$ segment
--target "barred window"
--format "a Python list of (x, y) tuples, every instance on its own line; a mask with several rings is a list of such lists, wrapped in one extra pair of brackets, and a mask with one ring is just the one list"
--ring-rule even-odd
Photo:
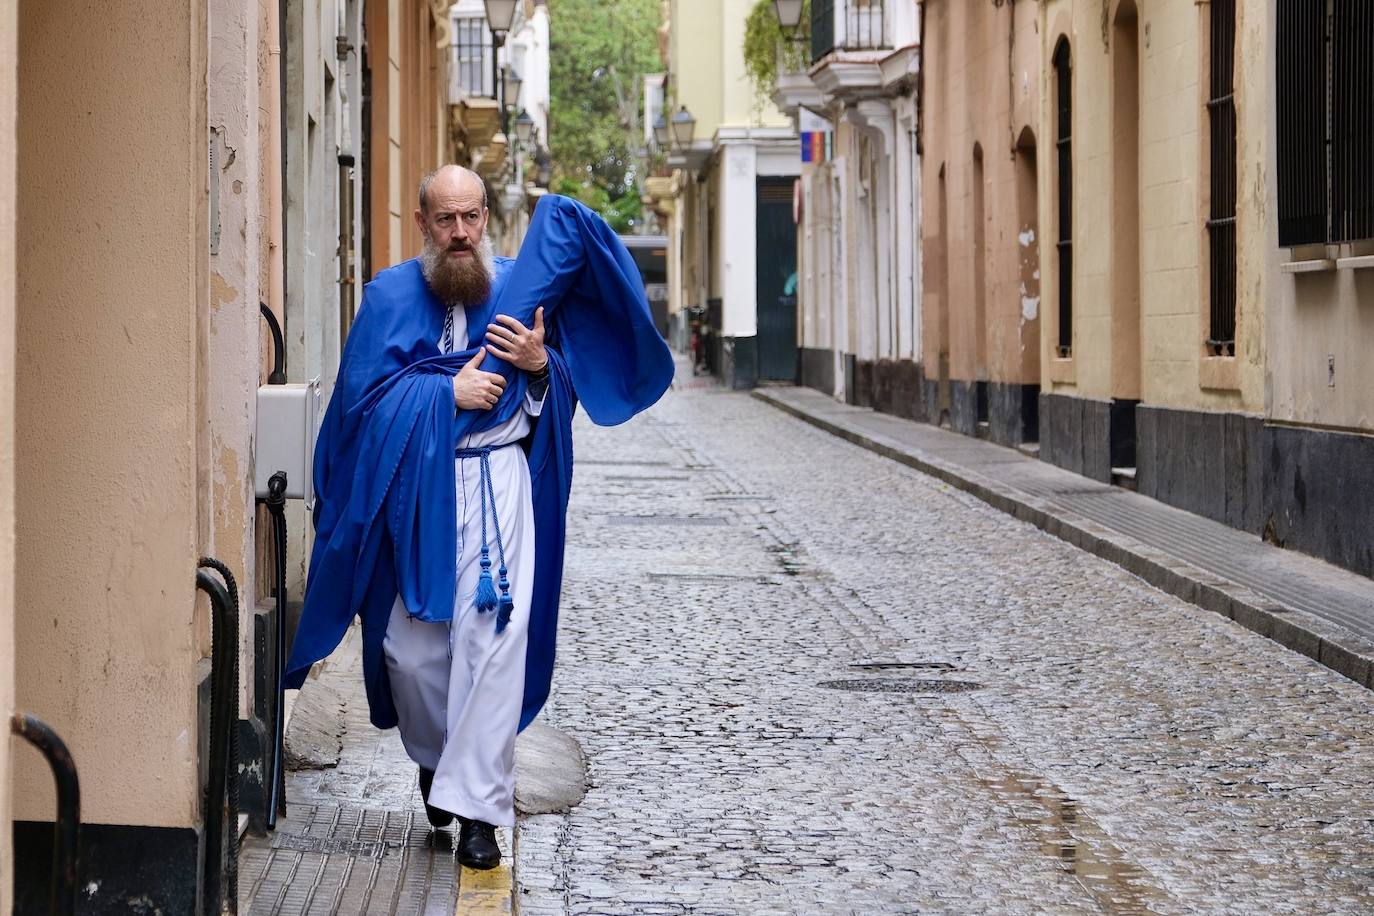
[(453, 61), (457, 89), (461, 95), (473, 97), (495, 97), (492, 85), (490, 33), (483, 17), (465, 17), (456, 20), (455, 42), (453, 46)]
[(1374, 68), (1369, 64), (1374, 52), (1374, 5), (1365, 0), (1279, 0), (1277, 24), (1278, 230), (1281, 247), (1374, 238), (1374, 184), (1367, 179), (1374, 169)]
[(1056, 245), (1058, 284), (1058, 332), (1057, 355), (1068, 358), (1072, 352), (1072, 171), (1071, 134), (1072, 125), (1070, 48), (1067, 38), (1061, 38), (1053, 55), (1056, 85), (1057, 132), (1056, 136), (1058, 185), (1057, 192), (1057, 214), (1058, 236)]
[(1236, 312), (1236, 117), (1233, 90), (1235, 27), (1235, 0), (1212, 0), (1210, 16), (1210, 90), (1207, 104), (1210, 128), (1210, 214), (1207, 223), (1210, 247), (1210, 320), (1208, 346), (1212, 355), (1234, 355)]

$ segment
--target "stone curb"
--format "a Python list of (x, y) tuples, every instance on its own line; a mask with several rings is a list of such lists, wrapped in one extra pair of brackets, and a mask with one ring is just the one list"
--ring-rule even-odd
[(927, 474), (980, 499), (999, 510), (1031, 524), (1087, 552), (1114, 563), (1162, 591), (1230, 619), (1244, 627), (1308, 657), (1367, 688), (1374, 689), (1374, 644), (1314, 615), (1281, 604), (1217, 574), (1195, 566), (1049, 502), (913, 448), (809, 412), (778, 397), (764, 388), (751, 392), (754, 398), (849, 442)]

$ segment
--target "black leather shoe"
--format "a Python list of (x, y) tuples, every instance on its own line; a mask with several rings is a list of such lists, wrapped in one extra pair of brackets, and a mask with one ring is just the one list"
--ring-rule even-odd
[(427, 817), (432, 826), (436, 828), (442, 828), (452, 823), (454, 815), (442, 809), (429, 805), (428, 799), (434, 776), (434, 771), (421, 767), (419, 771), (419, 786), (425, 805)]
[(494, 826), (483, 822), (459, 817), (460, 830), (456, 856), (459, 863), (466, 867), (482, 870), (494, 868), (500, 864), (501, 853), (496, 841)]

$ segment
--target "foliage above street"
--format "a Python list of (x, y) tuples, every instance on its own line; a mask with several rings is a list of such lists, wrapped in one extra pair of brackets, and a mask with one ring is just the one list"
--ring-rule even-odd
[(756, 102), (761, 105), (768, 103), (780, 73), (798, 72), (805, 69), (809, 62), (809, 12), (810, 0), (804, 0), (801, 21), (795, 41), (784, 35), (779, 24), (772, 0), (756, 0), (747, 19), (743, 48), (745, 69), (754, 90)]
[(555, 168), (554, 191), (576, 197), (603, 214), (617, 231), (630, 231), (640, 215), (639, 185), (643, 178), (636, 153), (642, 146), (642, 77), (662, 70), (657, 43), (657, 30), (660, 23), (660, 0), (550, 0), (551, 94), (550, 150)]

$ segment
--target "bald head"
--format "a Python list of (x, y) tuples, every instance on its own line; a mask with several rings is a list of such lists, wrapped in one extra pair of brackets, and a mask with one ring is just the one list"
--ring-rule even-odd
[(425, 175), (421, 180), (418, 194), (420, 211), (425, 214), (429, 212), (432, 195), (448, 197), (460, 196), (467, 198), (475, 195), (480, 197), (481, 206), (484, 210), (487, 205), (485, 184), (479, 175), (471, 169), (455, 164), (446, 164)]

